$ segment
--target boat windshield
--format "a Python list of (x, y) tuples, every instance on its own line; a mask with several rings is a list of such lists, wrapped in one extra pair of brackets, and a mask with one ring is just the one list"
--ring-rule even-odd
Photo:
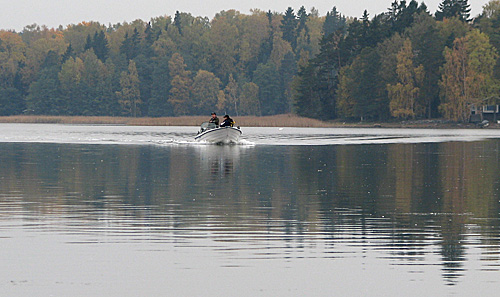
[(201, 125), (200, 129), (201, 131), (202, 132), (206, 130), (217, 128), (218, 127), (214, 124), (216, 123), (204, 122)]

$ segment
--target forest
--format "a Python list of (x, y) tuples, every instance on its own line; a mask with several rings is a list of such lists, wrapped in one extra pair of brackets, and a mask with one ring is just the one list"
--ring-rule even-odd
[(323, 120), (381, 121), (440, 118), (460, 122), (468, 121), (471, 107), (499, 103), (500, 83), (500, 0), (492, 0), (484, 6), (481, 15), (471, 16), (469, 0), (443, 0), (433, 14), (423, 2), (395, 0), (386, 12), (372, 16), (365, 10), (360, 17), (345, 16), (334, 7), (322, 17), (314, 7), (309, 11), (303, 6), (296, 10), (290, 6), (282, 13), (254, 9), (248, 15), (232, 10), (218, 12), (212, 19), (194, 16), (186, 12), (176, 12), (174, 16), (160, 16), (147, 21), (140, 20), (106, 25), (95, 22), (84, 22), (51, 28), (34, 24), (26, 26), (21, 32), (0, 29), (0, 115), (46, 115), (151, 117), (197, 115), (209, 115), (213, 110), (220, 114), (265, 116), (290, 113)]

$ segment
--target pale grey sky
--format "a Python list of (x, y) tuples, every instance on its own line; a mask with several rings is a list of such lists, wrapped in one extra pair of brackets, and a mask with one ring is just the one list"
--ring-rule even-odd
[[(296, 11), (303, 5), (309, 10), (313, 7), (319, 10), (320, 15), (324, 15), (335, 6), (342, 14), (349, 16), (360, 17), (366, 8), (371, 16), (386, 11), (394, 0), (335, 0), (331, 1), (321, 0), (279, 0), (275, 1), (261, 0), (244, 1), (226, 0), (182, 0), (178, 1), (160, 0), (92, 0), (78, 1), (56, 0), (0, 0), (0, 29), (13, 29), (20, 32), (26, 25), (36, 23), (40, 25), (46, 25), (51, 28), (61, 25), (75, 24), (85, 21), (97, 21), (105, 25), (132, 21), (138, 18), (148, 22), (152, 17), (167, 15), (173, 16), (175, 11), (188, 12), (195, 16), (206, 16), (212, 19), (215, 14), (223, 10), (235, 9), (244, 14), (249, 14), (250, 9), (257, 8), (265, 11), (269, 10), (283, 12), (290, 6)], [(490, 0), (469, 0), (472, 10), (471, 15), (475, 16), (482, 12), (482, 7)], [(425, 2), (431, 13), (435, 12), (441, 0), (426, 0)]]

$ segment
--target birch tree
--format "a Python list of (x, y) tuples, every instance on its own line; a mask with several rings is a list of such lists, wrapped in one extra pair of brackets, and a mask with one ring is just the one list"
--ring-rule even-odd
[(440, 110), (447, 119), (464, 122), (468, 120), (470, 112), (470, 108), (472, 104), (482, 104), (483, 99), (495, 93), (497, 87), (493, 75), (493, 71), (498, 55), (495, 50), (491, 45), (487, 36), (477, 30), (472, 30), (465, 37), (456, 39), (452, 48), (446, 48), (444, 53), (446, 62), (443, 68), (442, 78), (440, 82), (441, 94), (442, 102), (440, 106)]
[(421, 115), (424, 109), (417, 110), (417, 101), (419, 96), (420, 88), (423, 82), (423, 76), (424, 72), (422, 64), (415, 68), (413, 51), (411, 41), (407, 38), (397, 56), (397, 67), (396, 71), (398, 78), (398, 82), (395, 84), (388, 84), (387, 89), (390, 102), (389, 107), (392, 116), (405, 119), (410, 118), (414, 118), (418, 115)]

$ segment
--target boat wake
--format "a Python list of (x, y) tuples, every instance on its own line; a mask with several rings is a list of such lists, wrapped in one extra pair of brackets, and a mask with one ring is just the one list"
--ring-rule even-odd
[[(322, 145), (391, 144), (426, 143), (459, 142), (479, 141), (487, 139), (500, 139), (499, 129), (388, 129), (338, 128), (284, 128), (262, 127), (245, 127), (243, 136), (228, 146), (236, 146), (277, 145), (281, 146), (290, 145), (307, 145), (311, 146)], [(181, 145), (202, 147), (207, 146), (213, 146), (215, 142), (199, 141), (195, 140), (196, 132), (196, 127), (171, 127), (115, 126), (94, 126), (43, 124), (1, 124), (0, 143), (56, 143), (79, 144), (103, 144), (176, 146)]]
[(213, 145), (220, 146), (254, 146), (256, 142), (252, 142), (244, 139), (237, 140), (239, 141), (235, 143), (225, 144), (217, 143), (206, 141), (185, 140), (185, 139), (173, 139), (169, 140), (166, 140), (152, 141), (152, 143), (160, 145), (179, 145), (200, 146), (215, 146)]

